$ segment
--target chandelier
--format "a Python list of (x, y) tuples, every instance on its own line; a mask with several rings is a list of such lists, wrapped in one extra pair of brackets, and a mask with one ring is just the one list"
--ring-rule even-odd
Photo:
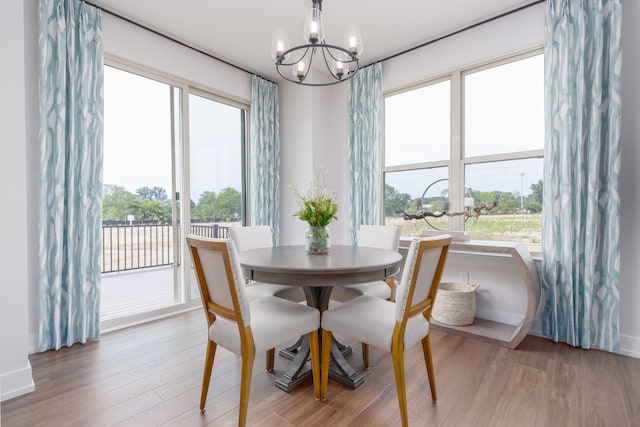
[[(354, 76), (359, 68), (358, 57), (362, 52), (362, 40), (358, 27), (352, 24), (348, 28), (345, 35), (345, 47), (325, 43), (322, 15), (322, 0), (312, 0), (312, 7), (306, 16), (303, 34), (304, 39), (307, 43), (289, 48), (288, 35), (284, 29), (279, 29), (275, 31), (272, 41), (271, 53), (274, 58), (277, 71), (284, 79), (301, 85), (314, 86), (326, 86), (336, 84), (347, 80)], [(325, 67), (317, 66), (312, 70), (314, 59), (324, 62)]]

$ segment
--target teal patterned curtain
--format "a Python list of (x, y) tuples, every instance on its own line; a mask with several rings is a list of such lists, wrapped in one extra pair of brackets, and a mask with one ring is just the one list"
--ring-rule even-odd
[(360, 225), (365, 224), (375, 225), (380, 224), (381, 198), (380, 193), (382, 137), (382, 65), (377, 63), (362, 69), (349, 81), (348, 166), (348, 204), (349, 230), (352, 244), (357, 244), (357, 235)]
[(253, 225), (270, 225), (272, 230), (275, 245), (279, 238), (279, 218), (280, 212), (279, 181), (280, 159), (279, 136), (279, 106), (277, 85), (253, 74), (252, 81), (250, 125), (250, 165), (251, 187), (251, 221)]
[(614, 352), (619, 350), (620, 216), (621, 77), (621, 0), (593, 0), (587, 1), (547, 0), (545, 58), (546, 121), (542, 251), (543, 257), (543, 333), (557, 341), (564, 341), (571, 345), (586, 348), (595, 347)]
[(102, 200), (103, 114), (103, 49), (100, 11), (78, 0), (40, 0), (39, 5), (40, 100), (39, 155), (39, 351), (99, 338), (99, 315)]

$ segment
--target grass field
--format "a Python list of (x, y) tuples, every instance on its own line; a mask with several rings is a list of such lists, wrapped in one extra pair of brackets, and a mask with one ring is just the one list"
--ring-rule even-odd
[[(465, 224), (465, 230), (470, 233), (471, 239), (480, 240), (521, 241), (533, 253), (541, 253), (541, 245), (542, 214), (511, 214), (507, 215), (482, 215), (478, 219), (470, 218)], [(387, 217), (384, 224), (400, 226), (402, 236), (419, 236), (422, 230), (433, 230), (424, 220), (406, 220), (394, 217)], [(447, 218), (428, 219), (433, 225), (443, 230), (447, 230)]]

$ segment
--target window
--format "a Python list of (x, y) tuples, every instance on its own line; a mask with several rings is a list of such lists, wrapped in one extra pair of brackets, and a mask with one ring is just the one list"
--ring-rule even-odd
[[(542, 223), (542, 203), (544, 120), (543, 54), (538, 51), (473, 68), (454, 71), (448, 76), (400, 91), (386, 93), (384, 105), (384, 223), (400, 225), (403, 236), (419, 235), (424, 230), (436, 229), (468, 232), (473, 240), (493, 240), (522, 241), (533, 253), (539, 253)], [(445, 212), (467, 212), (483, 203), (489, 206), (495, 201), (497, 205), (477, 218), (472, 217), (440, 215)], [(406, 217), (419, 219), (403, 219), (403, 212)]]
[[(448, 80), (405, 92), (386, 98), (385, 103), (385, 123), (392, 124), (385, 127), (385, 167), (391, 167), (401, 165), (448, 160), (450, 156), (450, 83)], [(428, 150), (423, 148), (429, 146)]]

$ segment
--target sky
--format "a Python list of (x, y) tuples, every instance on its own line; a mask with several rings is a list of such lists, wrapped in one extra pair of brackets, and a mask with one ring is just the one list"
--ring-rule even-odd
[[(169, 85), (122, 71), (112, 67), (105, 67), (105, 134), (103, 183), (123, 186), (131, 193), (142, 187), (163, 187), (170, 196), (172, 183), (171, 108), (171, 89)], [(225, 187), (231, 187), (240, 190), (242, 181), (241, 160), (241, 133), (240, 109), (195, 95), (189, 94), (191, 165), (191, 197), (196, 203), (203, 191), (213, 191), (217, 193)]]
[(137, 189), (145, 186), (152, 187), (157, 186), (165, 188), (169, 195), (171, 187), (171, 141), (170, 86), (153, 80), (139, 77), (112, 67), (105, 67), (105, 120), (103, 182), (106, 184), (124, 186), (127, 190), (133, 192)]

